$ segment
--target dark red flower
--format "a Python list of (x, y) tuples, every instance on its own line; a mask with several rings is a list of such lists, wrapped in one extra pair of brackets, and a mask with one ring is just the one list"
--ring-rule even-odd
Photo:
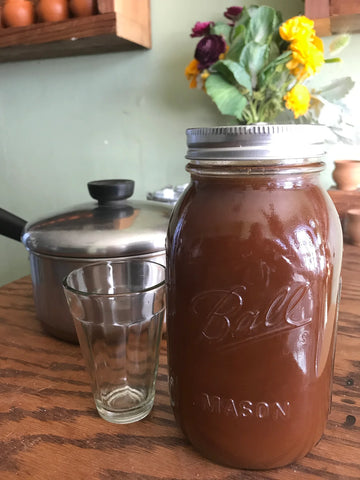
[(195, 59), (197, 59), (199, 63), (198, 68), (202, 70), (206, 69), (218, 60), (220, 54), (224, 53), (226, 50), (226, 43), (223, 37), (215, 34), (211, 34), (206, 36), (200, 40), (195, 51)]
[(229, 7), (224, 14), (224, 16), (234, 22), (236, 22), (240, 17), (243, 10), (243, 7), (242, 7), (232, 6), (234, 7)]
[(195, 37), (199, 37), (207, 35), (210, 33), (210, 27), (215, 23), (211, 21), (209, 22), (196, 22), (195, 26), (193, 27), (192, 32), (190, 36), (193, 38)]

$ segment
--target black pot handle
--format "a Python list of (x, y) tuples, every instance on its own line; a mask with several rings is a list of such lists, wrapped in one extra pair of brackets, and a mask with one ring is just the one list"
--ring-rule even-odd
[(24, 228), (27, 222), (23, 219), (1, 208), (0, 209), (0, 234), (18, 241), (21, 241), (21, 236)]

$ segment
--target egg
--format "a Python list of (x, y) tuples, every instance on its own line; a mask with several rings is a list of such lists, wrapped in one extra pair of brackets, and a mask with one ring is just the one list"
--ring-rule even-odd
[(36, 12), (38, 16), (39, 21), (46, 22), (55, 22), (65, 20), (69, 17), (69, 11), (68, 4), (67, 0), (39, 0), (36, 8)]
[(2, 11), (2, 22), (5, 27), (18, 27), (27, 26), (33, 24), (35, 20), (35, 8), (33, 3), (29, 0), (6, 0), (3, 6)]
[(69, 2), (69, 6), (70, 10), (74, 17), (84, 17), (93, 15), (97, 13), (97, 8), (96, 1), (94, 0), (70, 0)]

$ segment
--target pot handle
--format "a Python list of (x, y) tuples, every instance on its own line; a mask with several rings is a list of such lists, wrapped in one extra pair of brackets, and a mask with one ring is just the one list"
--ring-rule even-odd
[(134, 186), (135, 182), (132, 180), (126, 179), (116, 179), (112, 180), (104, 180), (94, 181), (88, 182), (88, 190), (92, 198), (96, 199), (100, 205), (110, 204), (114, 202), (118, 202), (126, 199), (132, 196), (134, 190)]
[(21, 241), (21, 236), (24, 228), (27, 222), (23, 219), (1, 208), (0, 209), (0, 234), (18, 241)]

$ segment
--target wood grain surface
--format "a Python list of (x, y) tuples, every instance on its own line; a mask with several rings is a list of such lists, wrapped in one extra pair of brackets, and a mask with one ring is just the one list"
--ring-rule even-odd
[(305, 15), (309, 18), (314, 19), (315, 23), (315, 28), (317, 36), (327, 36), (342, 33), (355, 33), (360, 31), (360, 2), (357, 0), (305, 0)]
[(322, 441), (302, 460), (288, 467), (264, 472), (243, 471), (222, 467), (203, 458), (189, 445), (176, 425), (169, 402), (167, 382), (166, 347), (165, 340), (162, 346), (155, 404), (152, 412), (147, 418), (135, 424), (125, 425), (113, 425), (101, 419), (95, 410), (87, 376), (79, 347), (54, 339), (44, 333), (35, 317), (30, 278), (26, 277), (0, 288), (0, 480), (26, 479), (47, 480), (67, 479), (82, 480), (197, 480), (280, 479), (289, 480), (333, 479), (350, 480), (360, 479), (360, 249), (346, 244), (343, 266), (343, 284), (335, 365), (332, 410)]

